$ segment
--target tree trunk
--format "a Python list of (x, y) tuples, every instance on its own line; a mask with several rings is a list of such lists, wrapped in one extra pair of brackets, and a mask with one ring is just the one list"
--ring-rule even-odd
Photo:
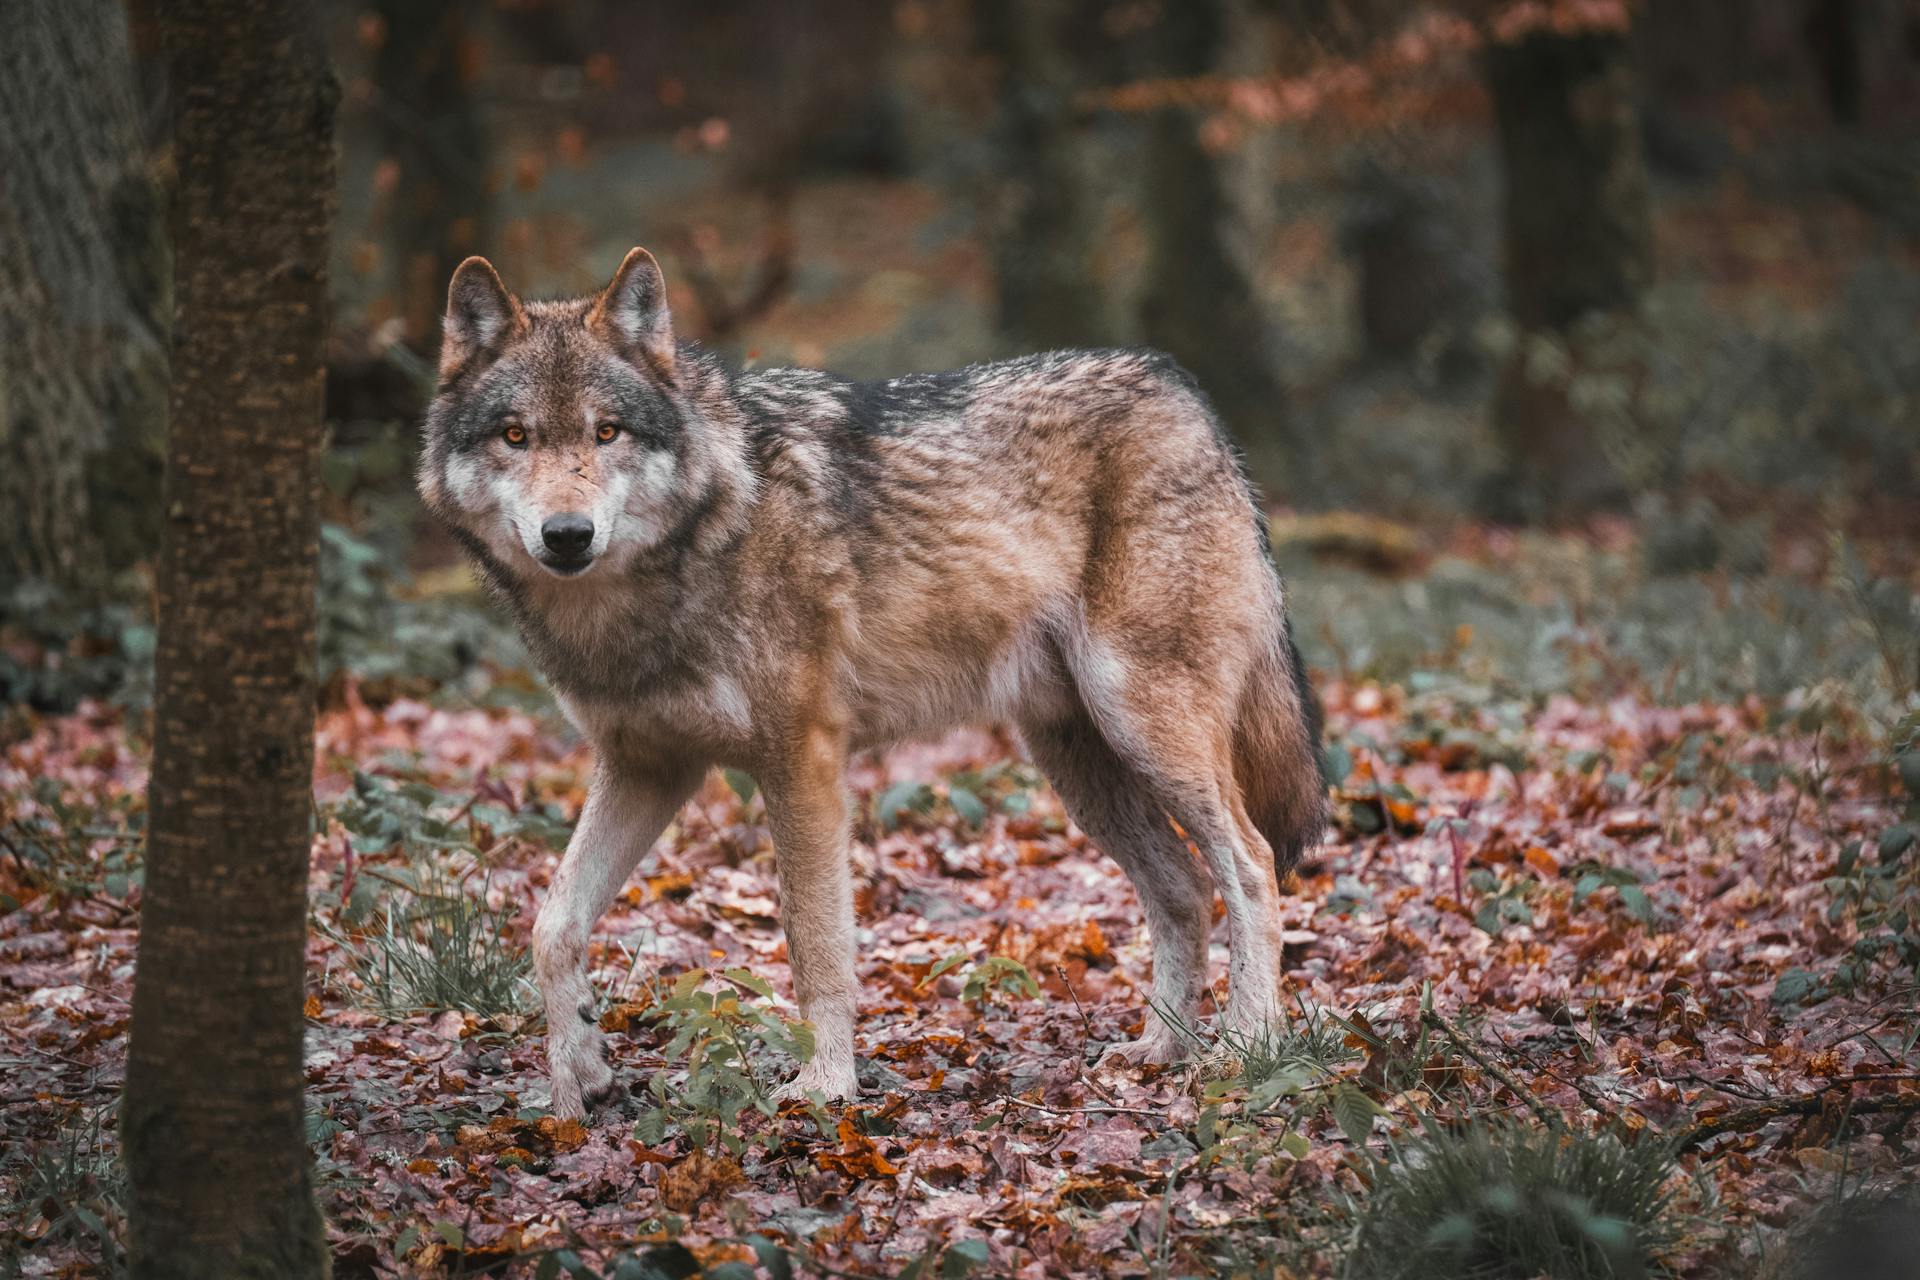
[(1818, 0), (1810, 9), (1805, 22), (1805, 35), (1817, 69), (1828, 108), (1835, 122), (1844, 127), (1857, 127), (1863, 120), (1866, 89), (1861, 42), (1861, 26), (1858, 0)]
[(161, 26), (175, 101), (177, 305), (164, 529), (159, 566), (154, 758), (149, 795), (149, 844), (122, 1131), (130, 1177), (133, 1274), (142, 1277), (319, 1277), (328, 1267), (303, 1127), (302, 1013), (315, 682), (315, 586), (325, 280), (334, 180), (332, 125), (337, 92), (310, 8), (299, 0), (174, 0)]
[[(1292, 444), (1271, 323), (1257, 296), (1245, 250), (1236, 244), (1237, 232), (1219, 160), (1202, 146), (1194, 114), (1184, 109), (1164, 108), (1151, 116), (1144, 158), (1143, 203), (1148, 241), (1146, 277), (1139, 305), (1143, 340), (1172, 354), (1193, 373), (1235, 435), (1246, 445)], [(1159, 21), (1146, 35), (1150, 75), (1180, 79), (1214, 72), (1229, 18), (1223, 0), (1185, 0), (1162, 8)]]
[(1368, 162), (1350, 180), (1349, 205), (1343, 228), (1343, 241), (1356, 263), (1361, 334), (1367, 356), (1387, 364), (1411, 365), (1423, 347), (1439, 338), (1445, 345), (1439, 365), (1443, 377), (1472, 368), (1466, 331), (1475, 310), (1470, 247), (1457, 230), (1458, 216), (1442, 197), (1434, 181), (1417, 174)]
[[(1495, 402), (1495, 433), (1505, 454), (1505, 475), (1488, 501), (1492, 514), (1536, 518), (1552, 512), (1573, 513), (1619, 503), (1625, 491), (1591, 420), (1577, 408), (1571, 389), (1582, 368), (1581, 332), (1601, 326), (1594, 318), (1630, 318), (1652, 276), (1653, 256), (1648, 183), (1642, 153), (1628, 43), (1623, 34), (1535, 34), (1488, 50), (1487, 65), (1505, 174), (1504, 226), (1507, 306), (1522, 335)], [(1543, 340), (1566, 348), (1566, 360), (1542, 362), (1532, 354)], [(1560, 371), (1542, 377), (1543, 362)]]
[(1105, 43), (1094, 12), (1084, 0), (981, 0), (974, 8), (976, 43), (1001, 71), (996, 151), (1004, 160), (1004, 181), (1000, 183), (1002, 226), (993, 238), (998, 299), (998, 327), (1012, 347), (1022, 350), (1107, 344), (1116, 340), (1107, 293), (1095, 264), (1100, 201), (1089, 180), (1088, 124), (1076, 114), (1072, 97), (1095, 80), (1096, 52)]
[(490, 204), (486, 178), (487, 148), (484, 126), (470, 90), (472, 0), (380, 0), (375, 7), (385, 24), (374, 72), (382, 142), (387, 160), (398, 167), (390, 239), (405, 343), (416, 352), (428, 354), (437, 349), (447, 281), (462, 258), (481, 251), (487, 240)]
[(0, 586), (31, 577), (88, 592), (149, 553), (158, 535), (167, 369), (167, 257), (160, 203), (143, 144), (125, 14), (114, 0), (67, 0), (17, 6), (0, 45), (0, 274), (0, 457)]

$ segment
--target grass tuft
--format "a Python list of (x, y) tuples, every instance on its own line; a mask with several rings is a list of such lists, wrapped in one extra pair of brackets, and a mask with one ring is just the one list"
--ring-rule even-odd
[(359, 984), (357, 995), (363, 1004), (386, 1017), (401, 1017), (422, 1012), (460, 1011), (482, 1016), (525, 1013), (534, 1006), (528, 953), (510, 940), (507, 929), (516, 912), (511, 906), (490, 907), (484, 883), (475, 894), (462, 882), (437, 877), (414, 891), (397, 893), (381, 907), (372, 928), (360, 933), (334, 933)]
[(0, 1274), (20, 1274), (27, 1249), (65, 1242), (98, 1259), (101, 1275), (121, 1275), (126, 1264), (123, 1252), (127, 1190), (126, 1172), (104, 1130), (105, 1108), (44, 1142), (24, 1145), (0, 1158), (0, 1225), (0, 1245)]
[(1626, 1280), (1655, 1273), (1656, 1258), (1675, 1233), (1670, 1221), (1672, 1157), (1664, 1143), (1626, 1145), (1613, 1136), (1568, 1135), (1503, 1123), (1468, 1130), (1431, 1132), (1400, 1149), (1382, 1167), (1361, 1216), (1348, 1274), (1358, 1280), (1521, 1280), (1548, 1274), (1559, 1280)]

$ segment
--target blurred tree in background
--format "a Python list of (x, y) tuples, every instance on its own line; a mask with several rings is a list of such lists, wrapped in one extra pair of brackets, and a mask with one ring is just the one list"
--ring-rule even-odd
[[(1625, 487), (1574, 392), (1580, 369), (1581, 326), (1630, 321), (1653, 275), (1653, 248), (1647, 176), (1641, 154), (1636, 88), (1624, 30), (1599, 29), (1566, 34), (1540, 29), (1489, 46), (1485, 59), (1503, 165), (1506, 304), (1520, 338), (1503, 374), (1493, 413), (1504, 469), (1489, 505), (1491, 514), (1511, 518), (1580, 512), (1625, 501)], [(1565, 360), (1542, 370), (1541, 341), (1558, 344)]]
[(1097, 21), (1104, 6), (1073, 0), (1020, 3), (1016, 0), (982, 0), (973, 8), (977, 44), (995, 79), (995, 146), (1002, 158), (993, 264), (997, 296), (996, 321), (1010, 347), (1039, 349), (1124, 341), (1112, 314), (1098, 258), (1102, 216), (1101, 196), (1090, 169), (1096, 162), (1086, 137), (1092, 125), (1075, 109), (1076, 94), (1114, 72), (1119, 52)]
[[(1151, 113), (1143, 156), (1142, 197), (1148, 247), (1145, 285), (1140, 302), (1142, 340), (1171, 353), (1195, 375), (1230, 428), (1243, 439), (1263, 435), (1299, 462), (1300, 442), (1291, 438), (1278, 352), (1272, 340), (1274, 317), (1258, 298), (1247, 253), (1248, 228), (1235, 218), (1217, 148), (1206, 147), (1194, 114), (1176, 107)], [(1203, 76), (1219, 65), (1234, 28), (1232, 6), (1222, 0), (1198, 0), (1162, 7), (1156, 24), (1141, 33), (1150, 74), (1170, 80)]]
[[(1920, 360), (1909, 336), (1920, 288), (1920, 15), (1908, 0), (1743, 0), (1718, 6), (1599, 0), (748, 0), (722, 6), (631, 6), (591, 0), (327, 0), (319, 9), (344, 85), (327, 377), (326, 518), (373, 539), (366, 565), (431, 569), (452, 558), (413, 504), (407, 483), (447, 277), (464, 254), (483, 252), (534, 296), (592, 288), (636, 241), (660, 251), (679, 328), (743, 365), (801, 363), (864, 379), (1058, 346), (1158, 345), (1194, 371), (1274, 501), (1421, 522), (1493, 521), (1591, 529), (1628, 517), (1664, 565), (1759, 564), (1780, 530), (1901, 528), (1920, 491), (1912, 429)], [(19, 674), (63, 647), (139, 650), (140, 566), (153, 547), (169, 268), (158, 204), (171, 158), (143, 127), (152, 44), (111, 0), (26, 8), (0, 90), (0, 325), (1, 512), (0, 690), (54, 704), (103, 688)], [(72, 619), (65, 608), (118, 576), (118, 613)], [(354, 571), (370, 600), (385, 579)]]
[(28, 4), (11, 11), (0, 50), (0, 298), (0, 494), (0, 583), (36, 578), (86, 596), (151, 552), (158, 530), (158, 491), (165, 417), (169, 267), (159, 178), (146, 146), (126, 12), (112, 0), (78, 0), (69, 4)]
[(478, 0), (380, 0), (364, 19), (375, 47), (373, 108), (381, 124), (381, 183), (392, 191), (390, 243), (404, 343), (416, 352), (431, 355), (438, 348), (438, 323), (445, 304), (446, 284), (457, 264), (489, 241), (491, 207), (487, 171), (490, 158), (483, 119), (472, 94), (476, 57), (474, 22), (482, 7)]

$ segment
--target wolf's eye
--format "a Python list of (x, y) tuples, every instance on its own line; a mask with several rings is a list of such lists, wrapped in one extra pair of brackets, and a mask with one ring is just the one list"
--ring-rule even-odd
[(525, 429), (519, 422), (513, 422), (506, 425), (502, 433), (502, 437), (509, 446), (516, 448), (523, 448), (527, 446), (528, 437)]
[(596, 438), (601, 444), (609, 443), (618, 438), (621, 430), (619, 423), (608, 421), (604, 421), (598, 424), (596, 431)]

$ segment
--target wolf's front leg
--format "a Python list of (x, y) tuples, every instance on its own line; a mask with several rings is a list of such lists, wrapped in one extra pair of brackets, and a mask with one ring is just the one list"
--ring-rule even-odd
[(597, 763), (588, 799), (533, 929), (534, 960), (549, 1027), (548, 1048), (554, 1115), (564, 1118), (583, 1118), (588, 1106), (612, 1094), (613, 1073), (606, 1059), (585, 964), (590, 933), (642, 857), (668, 825), (700, 779), (700, 771), (681, 766), (649, 771), (630, 771), (614, 760)]
[(852, 1042), (858, 992), (854, 969), (854, 912), (848, 844), (849, 822), (844, 782), (845, 740), (837, 731), (816, 728), (804, 732), (793, 755), (763, 779), (780, 891), (780, 911), (800, 1013), (815, 1027), (815, 1055), (776, 1096), (799, 1099), (814, 1091), (829, 1099), (851, 1099), (858, 1091)]

